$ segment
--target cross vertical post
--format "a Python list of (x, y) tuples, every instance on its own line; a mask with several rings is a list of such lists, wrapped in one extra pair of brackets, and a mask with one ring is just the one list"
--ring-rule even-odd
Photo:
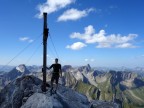
[(46, 77), (47, 63), (47, 41), (49, 30), (47, 27), (47, 13), (43, 13), (44, 22), (43, 31), (43, 70), (42, 68), (43, 76), (43, 88), (42, 88), (45, 93), (46, 91)]

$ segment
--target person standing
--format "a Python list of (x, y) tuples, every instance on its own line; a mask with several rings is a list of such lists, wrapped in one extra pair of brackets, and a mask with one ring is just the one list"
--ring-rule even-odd
[(52, 95), (53, 88), (53, 84), (55, 79), (56, 85), (56, 90), (55, 88), (54, 93), (56, 93), (58, 86), (59, 77), (62, 76), (61, 64), (58, 63), (58, 58), (56, 58), (55, 61), (56, 62), (49, 67), (49, 68), (47, 66), (47, 69), (49, 69), (53, 68), (53, 70), (51, 80), (51, 91), (50, 89)]

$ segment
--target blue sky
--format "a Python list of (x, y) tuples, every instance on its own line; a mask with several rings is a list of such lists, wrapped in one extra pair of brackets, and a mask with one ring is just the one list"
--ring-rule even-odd
[[(42, 13), (47, 11), (48, 15), (48, 26), (50, 30), (50, 34), (52, 39), (48, 38), (48, 65), (52, 63), (54, 58), (59, 57), (60, 61), (62, 65), (69, 64), (74, 66), (81, 65), (90, 64), (93, 66), (104, 66), (109, 67), (122, 66), (133, 67), (140, 66), (144, 66), (144, 35), (143, 37), (144, 32), (143, 28), (144, 28), (144, 12), (143, 0), (39, 0), (25, 0), (21, 1), (17, 0), (0, 0), (0, 65), (5, 65), (24, 48), (28, 45), (30, 45), (27, 49), (8, 65), (17, 65), (21, 64), (32, 65), (42, 65), (42, 36), (43, 24)], [(53, 47), (52, 40), (56, 49), (57, 55)]]

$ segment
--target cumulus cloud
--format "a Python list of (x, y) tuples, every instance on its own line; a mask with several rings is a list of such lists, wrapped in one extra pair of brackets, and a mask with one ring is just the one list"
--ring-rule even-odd
[(73, 45), (67, 45), (66, 48), (74, 50), (78, 50), (82, 49), (82, 48), (87, 46), (87, 45), (81, 42), (77, 42), (75, 43), (71, 44)]
[(96, 60), (92, 58), (93, 59), (84, 59), (84, 61), (89, 62), (94, 62)]
[(98, 48), (111, 48), (111, 44), (107, 43), (97, 43), (99, 44), (95, 47)]
[(35, 40), (31, 39), (27, 41), (29, 42), (30, 43), (31, 43)]
[(83, 59), (87, 62), (89, 59)]
[(63, 21), (74, 20), (72, 21), (76, 20), (81, 19), (79, 18), (85, 17), (91, 12), (95, 10), (95, 9), (92, 8), (84, 10), (80, 11), (82, 10), (78, 10), (73, 8), (71, 9), (70, 9), (64, 12), (58, 19), (58, 21)]
[(38, 5), (38, 8), (39, 12), (36, 16), (39, 18), (42, 18), (43, 12), (47, 12), (49, 14), (59, 10), (60, 9), (61, 9), (69, 5), (70, 5), (70, 4), (75, 2), (75, 0), (47, 0), (45, 3), (41, 4)]
[(30, 39), (27, 37), (20, 37), (19, 40), (22, 41), (26, 41)]
[(116, 48), (136, 48), (136, 46), (135, 46), (130, 43), (122, 43), (124, 44), (117, 45)]
[(86, 41), (85, 42), (85, 43), (90, 44), (94, 43), (98, 45), (95, 47), (100, 48), (109, 48), (113, 47), (122, 48), (136, 48), (134, 47), (136, 46), (132, 45), (132, 41), (139, 35), (135, 34), (129, 34), (125, 36), (124, 36), (120, 34), (113, 34), (107, 35), (105, 31), (106, 30), (100, 30), (97, 34), (95, 31), (94, 27), (91, 25), (88, 26), (84, 28), (84, 33), (75, 32), (70, 35), (71, 38), (76, 38), (82, 40)]
[(32, 43), (34, 40), (29, 38), (30, 37), (20, 37), (19, 39), (20, 41)]
[(94, 59), (90, 59), (91, 62), (94, 62), (96, 60)]

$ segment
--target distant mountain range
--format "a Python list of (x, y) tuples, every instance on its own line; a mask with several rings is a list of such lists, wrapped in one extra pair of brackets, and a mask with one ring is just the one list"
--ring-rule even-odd
[[(60, 78), (60, 84), (67, 87), (71, 88), (76, 91), (83, 94), (87, 97), (89, 101), (99, 100), (109, 102), (113, 102), (118, 104), (120, 108), (143, 108), (144, 106), (144, 93), (143, 95), (144, 89), (144, 85), (143, 68), (137, 68), (139, 67), (129, 70), (131, 69), (124, 69), (124, 71), (114, 70), (105, 70), (101, 68), (98, 69), (94, 68), (90, 68), (92, 67), (88, 64), (89, 65), (78, 67), (73, 67), (70, 65), (66, 65), (62, 67), (63, 75), (64, 76)], [(19, 78), (24, 76), (28, 74), (36, 77), (40, 79), (42, 79), (42, 77), (41, 66), (30, 66), (26, 67), (25, 65), (19, 65), (9, 72), (8, 73), (4, 73), (0, 75), (0, 84), (1, 88), (2, 88), (12, 81), (19, 77)], [(47, 81), (50, 81), (51, 77), (51, 73), (49, 70), (47, 73)]]
[[(11, 71), (7, 74), (4, 74), (1, 78), (5, 76), (5, 80), (7, 80), (6, 77), (8, 78), (10, 82), (0, 91), (0, 108), (99, 108), (103, 107), (112, 108), (118, 108), (118, 106), (116, 103), (101, 101), (97, 100), (89, 101), (86, 96), (83, 95), (68, 87), (61, 85), (60, 84), (57, 93), (57, 94), (50, 96), (50, 88), (46, 88), (49, 90), (47, 92), (43, 93), (41, 90), (42, 80), (32, 75), (28, 75), (26, 74), (31, 74), (24, 65), (18, 65), (20, 66), (16, 67)], [(12, 74), (13, 72), (13, 76)], [(15, 80), (14, 78), (15, 76)]]
[[(120, 71), (124, 71), (128, 72), (128, 71), (132, 72), (137, 73), (140, 75), (144, 76), (144, 67), (138, 67), (128, 68), (123, 66), (121, 67), (93, 67), (90, 69), (97, 70), (103, 72), (107, 72), (111, 70)], [(30, 66), (26, 66), (29, 71), (32, 72), (41, 72), (41, 70), (42, 66), (34, 65)], [(3, 72), (9, 72), (14, 68), (17, 66), (8, 66), (0, 65), (0, 74)], [(71, 67), (72, 69), (72, 66), (70, 65), (65, 65), (64, 64), (63, 69), (66, 67)], [(80, 67), (76, 67), (78, 68), (82, 68), (84, 66), (78, 66)], [(90, 66), (89, 63), (88, 65)]]
[(8, 72), (12, 70), (15, 66), (8, 66), (0, 65), (0, 72)]

